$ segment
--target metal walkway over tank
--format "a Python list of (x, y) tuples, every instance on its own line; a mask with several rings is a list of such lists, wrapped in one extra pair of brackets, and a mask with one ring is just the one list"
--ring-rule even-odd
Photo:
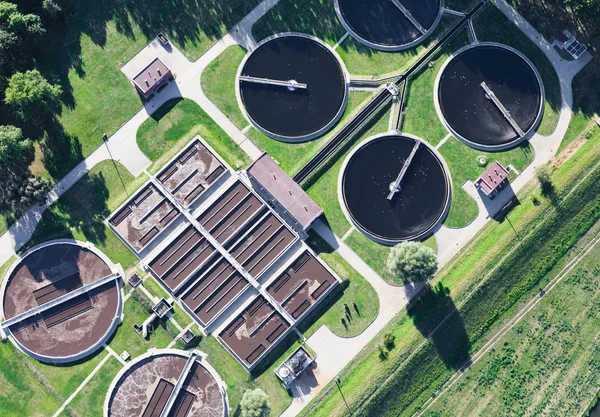
[(294, 80), (283, 81), (281, 80), (277, 80), (266, 78), (247, 76), (242, 75), (239, 78), (240, 81), (259, 84), (279, 86), (286, 87), (291, 90), (302, 89), (306, 89), (308, 88), (307, 84), (298, 82)]
[(401, 192), (401, 183), (417, 152), (421, 144), (421, 140), (416, 140), (412, 150), (408, 158), (404, 162), (401, 170), (399, 174), (394, 182), (390, 184), (390, 192), (386, 198), (391, 201), (397, 193)]
[(525, 136), (525, 133), (516, 122), (510, 113), (498, 98), (490, 87), (484, 82), (482, 82), (481, 85), (482, 88), (485, 92), (488, 99), (492, 101), (512, 127), (518, 133), (521, 138)]

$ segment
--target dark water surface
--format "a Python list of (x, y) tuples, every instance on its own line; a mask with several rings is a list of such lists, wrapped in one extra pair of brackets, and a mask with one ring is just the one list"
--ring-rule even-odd
[[(414, 26), (390, 0), (339, 0), (340, 11), (348, 25), (361, 37), (373, 43), (386, 46), (397, 46), (407, 44), (422, 36), (421, 32)], [(418, 22), (426, 29), (432, 28), (441, 7), (441, 0), (400, 0)]]
[(517, 54), (504, 48), (493, 46), (479, 46), (462, 52), (453, 59), (446, 68), (441, 78), (438, 92), (441, 109), (448, 123), (455, 131), (469, 141), (486, 146), (504, 145), (519, 139), (518, 134), (491, 100), (487, 99), (481, 83), (486, 82), (523, 131), (527, 132), (537, 120), (542, 98), (541, 89), (537, 76), (529, 64)]
[(400, 136), (385, 136), (369, 143), (352, 156), (343, 175), (343, 189), (346, 206), (352, 217), (362, 228), (383, 239), (394, 241), (411, 239), (425, 233), (437, 223), (445, 211), (447, 197), (450, 191), (443, 165), (430, 148), (422, 143), (416, 154), (402, 182), (402, 190), (390, 201), (386, 198), (389, 193), (389, 185), (395, 180), (414, 145), (414, 139)]
[(286, 81), (292, 80), (309, 85), (306, 90), (300, 89), (289, 91), (286, 87), (265, 85), (244, 82), (240, 83), (242, 101), (250, 117), (264, 129), (277, 135), (289, 137), (300, 137), (315, 133), (329, 124), (337, 115), (344, 102), (346, 87), (342, 68), (335, 56), (323, 45), (313, 40), (298, 36), (287, 36), (269, 41), (254, 51), (247, 60), (242, 71), (242, 75)]

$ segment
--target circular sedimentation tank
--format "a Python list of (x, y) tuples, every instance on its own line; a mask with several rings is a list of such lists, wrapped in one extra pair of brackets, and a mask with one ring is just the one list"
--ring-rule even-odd
[(538, 72), (530, 61), (518, 51), (505, 45), (494, 43), (480, 43), (463, 48), (448, 59), (438, 75), (434, 95), (436, 107), (443, 122), (455, 136), (471, 147), (483, 150), (503, 150), (508, 149), (529, 138), (538, 126), (543, 114), (544, 98), (544, 91), (542, 82)]
[(406, 49), (417, 45), (430, 35), (436, 28), (443, 14), (444, 8), (443, 0), (335, 0), (335, 7), (338, 18), (347, 31), (357, 40), (363, 44), (372, 48), (387, 51), (396, 51)]
[(188, 417), (217, 417), (226, 415), (226, 403), (225, 386), (215, 371), (198, 352), (194, 358), (188, 373), (184, 373), (187, 364), (194, 352), (186, 352), (173, 349), (165, 349), (151, 352), (137, 358), (121, 371), (113, 380), (105, 400), (104, 409), (104, 417), (135, 417), (144, 415), (159, 416), (165, 411), (169, 398), (179, 383), (181, 388), (175, 397), (169, 415), (184, 415)]
[(313, 36), (296, 33), (285, 33), (272, 36), (259, 43), (256, 49), (246, 56), (239, 69), (236, 83), (238, 99), (241, 108), (252, 125), (262, 133), (276, 140), (295, 142), (307, 141), (323, 135), (339, 120), (347, 104), (349, 77), (340, 58), (327, 44)]
[[(68, 294), (118, 272), (116, 268), (105, 255), (91, 245), (79, 242), (61, 240), (48, 242), (32, 248), (13, 266), (3, 287), (2, 306), (4, 317), (8, 320), (29, 312), (47, 303), (55, 302), (57, 305), (20, 320), (7, 329), (8, 334), (21, 350), (40, 361), (54, 363), (66, 363), (83, 359), (101, 347), (104, 342), (112, 335), (119, 323), (122, 310), (122, 300), (118, 281), (113, 279), (86, 292), (68, 298)], [(57, 303), (57, 298), (65, 296), (64, 302)]]
[[(343, 208), (350, 221), (364, 234), (371, 239), (382, 244), (392, 245), (409, 240), (423, 240), (432, 234), (434, 229), (444, 218), (447, 213), (451, 195), (450, 176), (443, 160), (432, 147), (418, 138), (407, 134), (382, 134), (365, 140), (347, 157), (341, 172), (339, 187)], [(401, 181), (399, 190), (390, 197), (391, 192), (407, 160), (419, 143)]]

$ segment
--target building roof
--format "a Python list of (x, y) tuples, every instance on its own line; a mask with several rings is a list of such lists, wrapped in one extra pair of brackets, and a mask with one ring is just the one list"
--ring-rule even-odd
[(312, 199), (267, 153), (263, 153), (260, 157), (249, 166), (247, 170), (248, 175), (259, 183), (284, 209), (288, 211), (291, 215), (305, 230), (323, 213), (323, 209), (315, 203)]
[(133, 78), (133, 80), (137, 87), (141, 90), (143, 94), (147, 94), (151, 89), (155, 87), (166, 74), (171, 74), (169, 69), (158, 57), (153, 60)]
[(494, 161), (488, 168), (479, 178), (476, 183), (483, 192), (488, 195), (494, 191), (507, 179), (509, 174), (507, 170), (497, 161)]

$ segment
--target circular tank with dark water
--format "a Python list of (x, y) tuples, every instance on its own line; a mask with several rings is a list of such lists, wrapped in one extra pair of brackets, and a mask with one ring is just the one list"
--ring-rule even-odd
[(383, 50), (399, 50), (414, 46), (428, 36), (438, 24), (443, 12), (443, 0), (336, 0), (335, 7), (339, 19), (352, 36), (362, 43), (370, 47)]
[[(242, 63), (238, 82), (241, 104), (248, 117), (258, 130), (273, 139), (295, 141), (310, 140), (323, 134), (339, 120), (345, 107), (347, 99), (347, 84), (346, 75), (340, 59), (335, 54), (331, 48), (316, 38), (301, 34), (286, 34), (276, 36), (261, 43)], [(244, 81), (243, 77), (250, 77), (303, 84), (307, 88), (300, 88)]]
[[(469, 47), (460, 51), (448, 61), (439, 75), (436, 99), (444, 122), (457, 137), (473, 147), (480, 149), (505, 149), (515, 145), (527, 136), (539, 124), (543, 109), (543, 87), (537, 72), (529, 61), (514, 49), (498, 44), (484, 44), (479, 46)], [(496, 96), (497, 102), (490, 97), (489, 90)], [(511, 117), (516, 125), (510, 122)], [(490, 89), (485, 89), (483, 83)]]
[(421, 142), (401, 182), (400, 190), (389, 200), (391, 184), (395, 182), (418, 139), (404, 135), (384, 134), (367, 140), (348, 157), (341, 177), (341, 190), (344, 204), (351, 221), (367, 236), (378, 242), (391, 245), (408, 240), (422, 240), (429, 236), (434, 228), (445, 216), (450, 199), (451, 191), (449, 176), (440, 156), (425, 142)]

